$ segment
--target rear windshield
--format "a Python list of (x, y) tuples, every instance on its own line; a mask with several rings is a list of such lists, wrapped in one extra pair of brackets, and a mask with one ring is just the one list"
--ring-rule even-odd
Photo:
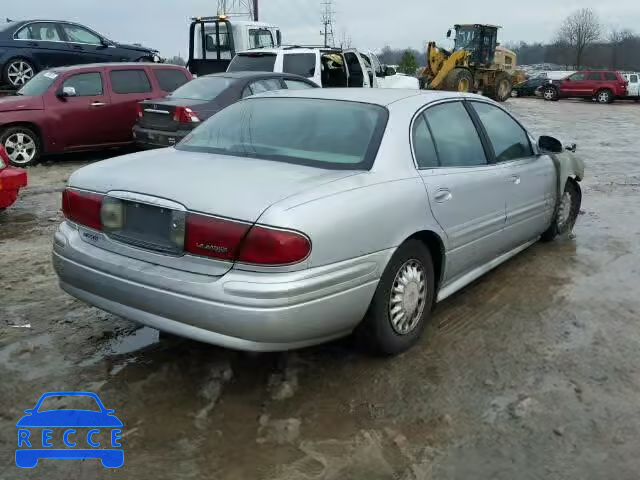
[(388, 111), (382, 106), (344, 101), (301, 98), (253, 98), (234, 104), (212, 117), (175, 147), (180, 150), (212, 153), (285, 162), (331, 169), (367, 169), (371, 168), (381, 140), (388, 117)]
[(45, 71), (39, 73), (35, 76), (17, 92), (18, 95), (29, 96), (38, 96), (45, 93), (55, 81), (58, 76), (58, 73), (51, 71)]
[(240, 71), (260, 71), (273, 72), (277, 55), (272, 53), (248, 53), (246, 54), (239, 54), (235, 56), (228, 67), (227, 71), (231, 72)]
[(178, 88), (169, 96), (172, 98), (177, 98), (195, 100), (211, 101), (217, 97), (233, 83), (232, 79), (221, 77), (200, 77), (189, 82)]

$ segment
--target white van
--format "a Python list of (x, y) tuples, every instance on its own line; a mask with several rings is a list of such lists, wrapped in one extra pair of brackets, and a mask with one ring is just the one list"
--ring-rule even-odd
[(640, 73), (636, 72), (621, 72), (621, 73), (628, 83), (627, 88), (627, 97), (635, 100), (636, 101), (640, 101)]
[(355, 49), (345, 49), (322, 47), (308, 47), (293, 46), (276, 48), (258, 48), (237, 53), (226, 70), (230, 72), (243, 71), (269, 71), (296, 74), (307, 78), (322, 87), (408, 88), (417, 90), (420, 86), (417, 78), (397, 74), (395, 70), (385, 68), (374, 54), (370, 52), (364, 54)]

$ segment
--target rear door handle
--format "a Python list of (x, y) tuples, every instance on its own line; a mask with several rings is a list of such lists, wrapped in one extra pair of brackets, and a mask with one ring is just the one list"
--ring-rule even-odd
[(77, 50), (84, 50), (84, 48), (80, 45), (72, 45), (72, 49), (73, 48)]
[(452, 199), (452, 195), (449, 189), (441, 189), (436, 192), (434, 196), (434, 200), (438, 203), (443, 203)]
[(106, 105), (106, 104), (102, 102), (99, 102), (95, 101), (97, 102), (93, 102), (89, 105), (92, 107), (102, 107)]

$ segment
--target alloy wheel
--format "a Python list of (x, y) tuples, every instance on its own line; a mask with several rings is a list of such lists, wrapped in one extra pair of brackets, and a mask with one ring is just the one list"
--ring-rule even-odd
[(29, 63), (22, 60), (18, 60), (11, 63), (8, 67), (7, 72), (7, 76), (10, 83), (15, 87), (20, 87), (27, 83), (34, 75), (35, 72)]
[(597, 99), (599, 103), (609, 103), (610, 96), (608, 92), (604, 91), (599, 93)]
[(397, 273), (391, 289), (389, 304), (389, 316), (393, 330), (398, 334), (402, 335), (406, 335), (412, 332), (418, 325), (423, 314), (427, 299), (427, 285), (425, 269), (421, 262), (415, 259), (411, 259), (404, 263)]
[(543, 95), (546, 100), (553, 100), (555, 96), (555, 92), (553, 89), (549, 88), (544, 91)]
[(29, 135), (25, 133), (14, 133), (7, 138), (4, 144), (5, 149), (12, 163), (18, 165), (22, 165), (30, 163), (36, 155), (37, 151), (37, 146), (35, 140)]

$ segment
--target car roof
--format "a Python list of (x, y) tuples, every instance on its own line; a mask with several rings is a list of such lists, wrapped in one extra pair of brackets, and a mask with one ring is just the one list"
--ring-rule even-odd
[(306, 80), (306, 78), (293, 74), (279, 72), (261, 71), (238, 71), (236, 72), (225, 72), (213, 74), (206, 75), (203, 77), (221, 77), (233, 79), (240, 79), (263, 78), (287, 78), (298, 79), (302, 78)]
[(290, 53), (306, 53), (327, 52), (341, 53), (342, 49), (330, 47), (300, 46), (282, 46), (280, 47), (264, 47), (246, 50), (238, 52), (238, 54), (267, 53), (267, 54)]
[(454, 92), (423, 90), (401, 89), (361, 88), (320, 88), (316, 89), (296, 90), (282, 90), (262, 93), (254, 97), (274, 97), (307, 98), (347, 101), (375, 104), (375, 105), (386, 106), (396, 102), (414, 97), (422, 103), (427, 103), (439, 100), (471, 97), (472, 98), (486, 98), (479, 95)]
[(106, 62), (102, 63), (83, 64), (50, 68), (50, 70), (57, 72), (75, 71), (75, 70), (96, 68), (109, 67), (130, 67), (151, 66), (154, 68), (158, 68), (166, 67), (180, 69), (184, 69), (186, 68), (178, 65), (162, 63), (142, 62)]

